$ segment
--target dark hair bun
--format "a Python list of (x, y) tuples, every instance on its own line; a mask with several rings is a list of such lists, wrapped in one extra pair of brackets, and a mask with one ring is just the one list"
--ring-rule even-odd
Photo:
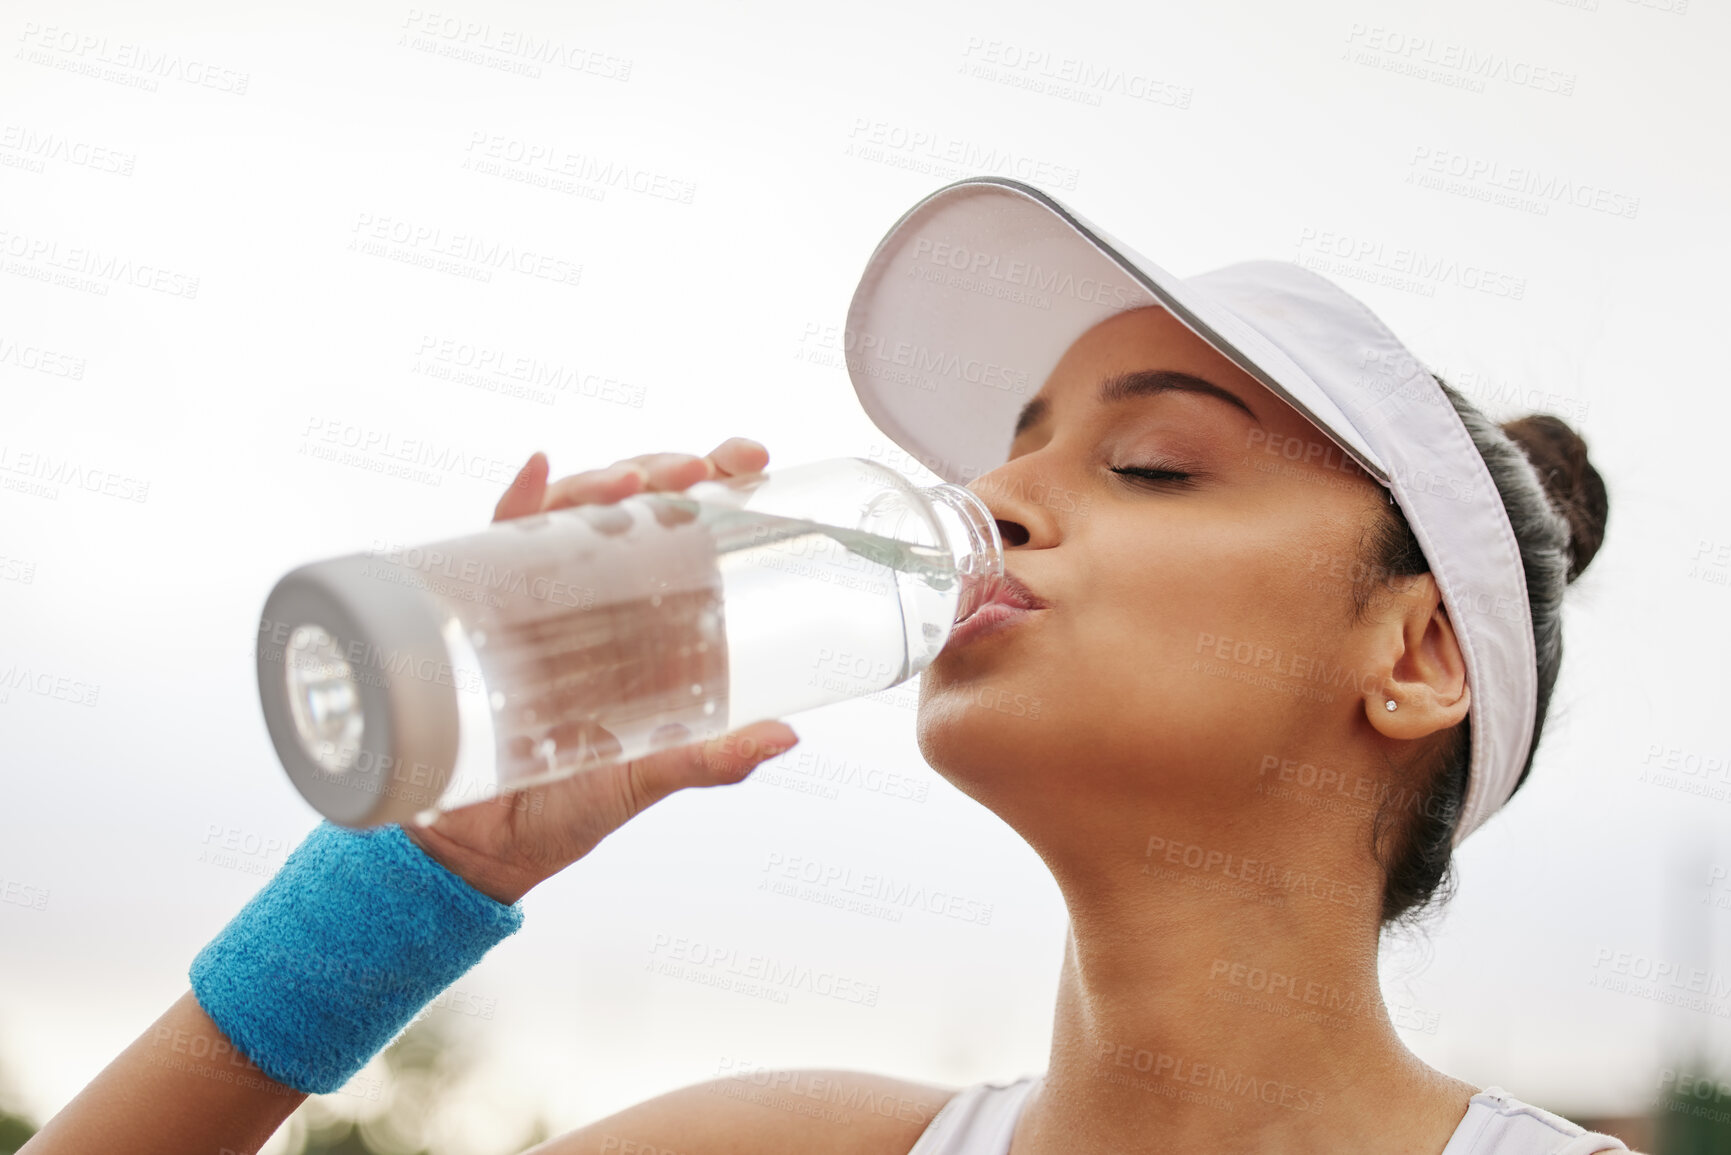
[(1587, 444), (1567, 423), (1549, 414), (1534, 414), (1505, 423), (1500, 427), (1523, 451), (1536, 470), (1552, 505), (1565, 517), (1570, 529), (1570, 567), (1567, 577), (1571, 582), (1585, 569), (1602, 545), (1608, 514), (1608, 497), (1604, 482), (1588, 458)]

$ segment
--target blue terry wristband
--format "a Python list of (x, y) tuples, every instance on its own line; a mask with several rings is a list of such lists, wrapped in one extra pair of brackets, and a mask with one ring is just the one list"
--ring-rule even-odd
[(336, 1091), (410, 1022), (422, 1007), (522, 924), (521, 908), (497, 903), (431, 859), (397, 825), (355, 831), (324, 822), (289, 856), (280, 870), (193, 960), (189, 974), (195, 999), (223, 1033), (271, 1079), (306, 1093)]

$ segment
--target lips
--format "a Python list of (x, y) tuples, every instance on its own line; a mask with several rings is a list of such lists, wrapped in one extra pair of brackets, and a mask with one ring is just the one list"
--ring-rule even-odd
[(997, 603), (1020, 609), (1030, 610), (1046, 608), (1047, 603), (1035, 594), (1022, 582), (1006, 570), (1001, 577), (990, 583), (991, 591), (982, 606)]
[(1002, 577), (991, 580), (982, 588), (980, 603), (963, 617), (953, 629), (944, 649), (951, 649), (988, 633), (995, 633), (1029, 617), (1049, 604), (1006, 570)]

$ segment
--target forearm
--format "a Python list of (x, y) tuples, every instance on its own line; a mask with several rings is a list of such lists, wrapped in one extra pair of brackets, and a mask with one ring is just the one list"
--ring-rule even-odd
[(307, 1096), (268, 1078), (222, 1034), (188, 991), (23, 1147), (19, 1155), (220, 1155), (225, 1151), (248, 1155), (259, 1148)]

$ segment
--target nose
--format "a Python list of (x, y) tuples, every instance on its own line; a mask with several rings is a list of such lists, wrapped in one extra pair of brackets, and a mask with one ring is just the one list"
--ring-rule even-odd
[(1052, 495), (1070, 492), (1054, 484), (1050, 475), (1050, 463), (1035, 462), (1038, 453), (1021, 455), (976, 478), (967, 487), (983, 501), (994, 518), (1006, 548), (1048, 548), (1061, 540), (1062, 530), (1059, 514), (1064, 503), (1051, 500)]

